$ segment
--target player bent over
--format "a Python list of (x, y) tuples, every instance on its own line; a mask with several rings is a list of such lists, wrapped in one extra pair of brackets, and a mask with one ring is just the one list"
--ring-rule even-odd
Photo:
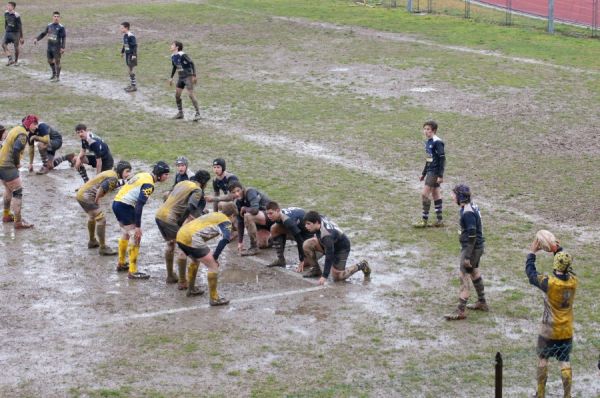
[[(80, 152), (75, 159), (75, 163), (74, 167), (80, 174), (85, 183), (89, 180), (84, 164), (88, 164), (96, 169), (96, 173), (98, 174), (104, 171), (110, 170), (113, 168), (114, 162), (110, 149), (106, 143), (98, 136), (87, 130), (86, 124), (78, 124), (74, 129), (81, 140), (82, 146)], [(93, 153), (92, 154), (86, 155), (87, 150)]]
[[(479, 270), (480, 259), (484, 252), (484, 239), (480, 212), (478, 206), (471, 201), (471, 192), (468, 186), (461, 184), (454, 187), (452, 194), (456, 202), (460, 207), (460, 221), (461, 231), (459, 239), (461, 246), (461, 253), (459, 263), (459, 275), (460, 281), (459, 304), (456, 311), (444, 316), (447, 320), (461, 320), (466, 318), (465, 308), (483, 311), (489, 311), (485, 298), (483, 280)], [(467, 305), (469, 297), (469, 283), (471, 280), (478, 296), (477, 303)]]
[(42, 160), (42, 166), (35, 174), (46, 174), (64, 161), (69, 161), (72, 165), (74, 162), (75, 154), (69, 154), (65, 156), (56, 157), (56, 151), (62, 147), (62, 135), (56, 130), (47, 124), (43, 122), (38, 124), (36, 129), (30, 132), (28, 139), (30, 147), (29, 148), (29, 172), (33, 171), (33, 162), (35, 154), (35, 142), (37, 142), (38, 151)]
[(87, 214), (88, 218), (87, 226), (89, 235), (88, 249), (99, 248), (99, 255), (117, 255), (116, 251), (106, 245), (106, 219), (104, 213), (100, 210), (99, 205), (100, 199), (110, 192), (123, 185), (130, 175), (132, 168), (130, 163), (126, 161), (120, 161), (114, 170), (105, 171), (99, 174), (83, 185), (77, 192), (77, 200), (80, 205)]
[(266, 214), (268, 218), (273, 224), (271, 227), (270, 232), (276, 249), (277, 257), (268, 267), (286, 267), (286, 261), (284, 255), (285, 247), (287, 239), (294, 239), (297, 244), (299, 263), (299, 267), (303, 267), (304, 257), (303, 244), (305, 240), (309, 239), (314, 235), (305, 228), (303, 220), (306, 213), (304, 209), (293, 207), (281, 209), (277, 202), (271, 201), (266, 207)]
[(422, 201), (423, 211), (421, 221), (413, 225), (414, 227), (421, 228), (428, 226), (429, 213), (431, 205), (431, 199), (433, 199), (437, 221), (432, 225), (435, 227), (443, 227), (443, 221), (442, 197), (440, 185), (443, 181), (443, 177), (445, 165), (445, 157), (444, 142), (436, 135), (438, 127), (436, 121), (427, 121), (423, 126), (423, 132), (427, 140), (425, 143), (426, 163), (419, 181), (424, 181), (424, 187), (422, 193)]
[[(118, 192), (113, 202), (112, 207), (114, 213), (120, 225), (123, 232), (118, 244), (118, 264), (116, 268), (118, 272), (129, 271), (128, 279), (147, 279), (151, 276), (137, 270), (137, 263), (142, 235), (141, 222), (143, 208), (154, 189), (155, 182), (163, 182), (168, 179), (170, 170), (168, 164), (162, 161), (158, 161), (153, 167), (152, 173), (142, 172), (138, 173), (132, 178)], [(129, 260), (129, 265), (126, 264), (126, 252), (128, 252)]]
[(0, 150), (0, 179), (5, 187), (4, 196), (3, 223), (14, 222), (14, 229), (23, 229), (32, 228), (34, 224), (29, 224), (23, 220), (21, 214), (23, 190), (19, 172), (20, 162), (27, 143), (27, 131), (37, 125), (38, 121), (37, 117), (33, 115), (29, 115), (23, 121), (21, 125), (15, 127), (8, 132)]
[[(175, 283), (179, 282), (179, 289), (182, 290), (189, 288), (186, 281), (186, 256), (182, 253), (178, 253), (177, 263), (178, 265), (178, 276), (174, 274), (173, 268), (175, 255), (175, 246), (177, 233), (180, 228), (185, 222), (202, 215), (206, 205), (204, 197), (204, 189), (207, 183), (210, 179), (210, 174), (204, 170), (199, 170), (189, 181), (182, 181), (175, 185), (166, 200), (157, 210), (155, 220), (161, 234), (166, 242), (165, 254), (165, 258), (167, 273), (166, 283)], [(198, 294), (194, 289), (188, 290), (188, 295)]]
[(184, 117), (181, 95), (185, 87), (192, 102), (196, 112), (193, 120), (196, 121), (200, 120), (200, 116), (198, 103), (194, 93), (194, 85), (197, 80), (195, 67), (193, 62), (189, 56), (183, 52), (183, 44), (179, 41), (174, 41), (171, 45), (170, 49), (172, 53), (171, 59), (172, 63), (172, 70), (169, 85), (173, 85), (173, 78), (176, 71), (178, 74), (178, 80), (176, 84), (176, 93), (175, 95), (178, 112), (172, 119), (183, 119)]
[[(242, 256), (250, 256), (258, 254), (259, 248), (264, 248), (268, 247), (268, 240), (271, 223), (268, 219), (265, 212), (266, 206), (270, 201), (268, 196), (253, 188), (244, 188), (239, 181), (234, 181), (229, 184), (229, 190), (235, 199), (235, 204), (239, 213), (237, 217), (238, 241), (238, 250)], [(250, 248), (243, 250), (244, 227), (247, 230), (250, 241)], [(258, 230), (259, 226), (265, 232), (259, 234)]]
[(572, 256), (565, 252), (560, 247), (554, 255), (553, 264), (553, 273), (549, 275), (539, 275), (535, 267), (536, 254), (541, 248), (537, 239), (532, 242), (527, 258), (525, 270), (530, 283), (544, 292), (544, 310), (541, 329), (538, 339), (537, 353), (539, 360), (537, 370), (537, 389), (536, 398), (545, 398), (545, 388), (548, 375), (548, 358), (555, 357), (560, 363), (562, 384), (565, 398), (571, 398), (572, 376), (572, 371), (570, 363), (570, 354), (572, 349), (573, 333), (573, 304), (578, 281), (572, 271)]
[[(366, 260), (362, 260), (357, 264), (346, 269), (346, 264), (351, 248), (350, 240), (348, 238), (337, 225), (315, 211), (310, 211), (305, 214), (303, 221), (306, 229), (309, 233), (314, 233), (315, 236), (304, 241), (303, 248), (305, 256), (304, 264), (298, 268), (298, 272), (303, 271), (303, 266), (308, 265), (311, 269), (306, 277), (315, 276), (320, 276), (318, 283), (323, 286), (331, 272), (334, 281), (341, 281), (346, 279), (358, 271), (362, 271), (365, 277), (369, 277), (372, 272)], [(318, 255), (325, 255), (325, 262), (323, 271), (321, 275), (318, 263)]]
[[(209, 290), (210, 298), (209, 302), (211, 306), (227, 305), (230, 301), (223, 297), (219, 297), (217, 290), (218, 272), (219, 263), (217, 261), (222, 251), (230, 241), (231, 237), (232, 224), (237, 214), (235, 207), (231, 204), (228, 206), (224, 206), (222, 212), (213, 212), (202, 216), (189, 222), (182, 226), (177, 234), (176, 240), (179, 247), (191, 260), (188, 270), (188, 296), (193, 295), (194, 290), (195, 280), (200, 262), (208, 268), (207, 279)], [(221, 238), (213, 254), (205, 242), (219, 235), (220, 234)]]

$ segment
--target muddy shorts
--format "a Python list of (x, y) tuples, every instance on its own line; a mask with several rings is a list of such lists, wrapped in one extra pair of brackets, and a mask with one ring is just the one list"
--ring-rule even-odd
[(57, 150), (61, 148), (62, 146), (62, 139), (52, 139), (54, 140), (50, 140), (50, 143), (47, 149), (47, 153), (52, 156), (54, 156)]
[(16, 49), (19, 45), (19, 34), (16, 32), (5, 32), (5, 34), (3, 38), (3, 44), (6, 44), (13, 43)]
[[(111, 155), (111, 157), (104, 159), (102, 159), (102, 166), (101, 171), (105, 171), (110, 170), (112, 169), (114, 165), (114, 161), (112, 157)], [(87, 158), (88, 164), (94, 168), (95, 168), (97, 164), (96, 161), (96, 156), (92, 155), (88, 155), (86, 156)]]
[(437, 188), (441, 186), (440, 185), (437, 181), (438, 176), (428, 172), (426, 175), (425, 180), (425, 185), (433, 188)]
[(179, 77), (177, 82), (176, 87), (182, 89), (186, 87), (187, 87), (188, 91), (193, 89), (193, 78), (192, 76), (188, 76), (186, 77)]
[(99, 209), (99, 205), (92, 201), (88, 201), (78, 198), (77, 199), (77, 200), (79, 204), (84, 210), (84, 211), (88, 212), (92, 211), (97, 210)]
[(205, 256), (210, 253), (210, 249), (206, 243), (202, 242), (196, 245), (196, 247), (191, 247), (183, 244), (179, 242), (176, 243), (179, 247), (186, 255), (195, 259), (199, 259)]
[(177, 233), (180, 228), (178, 225), (166, 222), (163, 221), (157, 218), (155, 220), (159, 230), (164, 239), (167, 241), (175, 240), (176, 238)]
[(537, 353), (539, 358), (544, 359), (555, 357), (558, 361), (567, 362), (569, 361), (570, 353), (572, 349), (572, 339), (556, 340), (547, 339), (542, 336), (538, 336)]
[(130, 68), (132, 68), (137, 66), (137, 56), (136, 58), (132, 58), (133, 55), (131, 54), (127, 54), (125, 55), (125, 59), (126, 65)]
[(347, 261), (350, 251), (351, 250), (342, 250), (344, 251), (339, 251), (335, 253), (335, 260), (334, 258), (333, 268), (339, 271), (341, 271), (345, 270)]
[(265, 221), (266, 219), (266, 224), (262, 225), (263, 224), (256, 224), (257, 230), (270, 230), (272, 225), (274, 224), (267, 216), (265, 210), (258, 210), (264, 215)]
[(60, 51), (61, 50), (60, 47), (50, 46), (47, 49), (47, 59), (50, 60), (54, 60), (52, 59), (59, 60), (60, 60), (62, 55)]
[(135, 208), (127, 204), (121, 202), (113, 201), (112, 208), (114, 214), (120, 224), (125, 225), (131, 225), (135, 224)]
[(8, 182), (12, 181), (20, 177), (19, 170), (15, 167), (11, 168), (0, 168), (0, 180), (7, 182)]
[[(484, 253), (484, 248), (482, 247), (480, 248), (475, 248), (472, 253), (470, 258), (469, 258), (472, 268), (474, 269), (479, 267), (480, 259), (481, 257)], [(464, 266), (464, 262), (466, 258), (466, 249), (462, 249), (461, 251), (460, 260), (460, 271), (464, 273), (470, 273)]]

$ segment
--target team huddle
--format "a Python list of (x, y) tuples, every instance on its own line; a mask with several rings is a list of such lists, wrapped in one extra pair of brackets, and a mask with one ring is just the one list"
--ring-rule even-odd
[[(20, 124), (7, 131), (0, 125), (0, 179), (4, 184), (3, 223), (13, 223), (16, 230), (33, 228), (22, 216), (23, 189), (19, 170), (25, 150), (29, 151), (29, 171), (33, 172), (36, 145), (42, 164), (36, 174), (45, 175), (65, 161), (80, 174), (83, 182), (76, 195), (76, 200), (87, 215), (88, 248), (104, 256), (117, 256), (116, 271), (126, 273), (129, 279), (143, 280), (151, 277), (137, 267), (143, 233), (142, 222), (145, 205), (153, 194), (157, 183), (164, 183), (175, 173), (174, 184), (164, 195), (155, 216), (155, 223), (164, 241), (165, 280), (191, 297), (204, 294), (204, 290), (195, 283), (200, 264), (207, 268), (207, 282), (210, 306), (228, 305), (229, 300), (219, 295), (217, 288), (221, 256), (227, 245), (235, 241), (239, 256), (253, 256), (271, 247), (276, 254), (267, 267), (286, 267), (285, 249), (288, 240), (295, 241), (298, 258), (295, 270), (307, 278), (316, 278), (322, 286), (331, 275), (333, 281), (344, 281), (361, 270), (365, 278), (370, 278), (371, 268), (366, 260), (347, 266), (352, 242), (335, 222), (319, 212), (291, 206), (283, 207), (261, 190), (244, 185), (236, 175), (227, 170), (225, 158), (216, 158), (212, 163), (212, 173), (201, 169), (190, 175), (189, 160), (182, 156), (176, 159), (174, 173), (167, 162), (159, 161), (148, 170), (135, 173), (129, 161), (115, 161), (107, 143), (82, 123), (74, 127), (81, 142), (80, 152), (58, 155), (64, 141), (59, 131), (33, 115), (27, 115)], [(572, 271), (572, 258), (558, 243), (544, 246), (537, 237), (531, 244), (525, 270), (530, 283), (544, 292), (544, 314), (538, 342), (537, 397), (545, 397), (548, 358), (556, 357), (560, 363), (565, 398), (571, 396), (572, 373), (569, 360), (573, 336), (573, 303), (578, 280)], [(452, 190), (452, 197), (459, 209), (458, 220), (460, 225), (459, 300), (456, 310), (443, 316), (450, 321), (467, 319), (467, 310), (489, 312), (480, 265), (484, 253), (485, 241), (480, 210), (473, 201), (470, 186), (458, 183)], [(425, 140), (425, 166), (419, 178), (424, 184), (421, 196), (422, 214), (414, 228), (444, 228), (442, 191), (446, 159), (445, 144), (437, 134), (438, 126), (434, 120), (423, 124)], [(177, 72), (176, 95), (177, 114), (172, 119), (184, 119), (181, 95), (185, 87), (195, 110), (193, 121), (200, 121), (200, 107), (192, 89), (197, 82), (194, 62), (184, 51), (181, 41), (172, 41), (172, 67), (169, 85)], [(66, 30), (60, 23), (60, 12), (53, 12), (53, 21), (36, 38), (34, 43), (48, 36), (47, 58), (52, 72), (51, 81), (59, 82), (61, 69), (60, 60), (65, 50)], [(17, 65), (23, 38), (22, 23), (14, 2), (9, 2), (5, 14), (5, 32), (2, 47), (10, 65)], [(125, 92), (138, 91), (135, 70), (138, 60), (138, 44), (128, 22), (122, 22), (123, 41), (121, 53), (125, 60), (130, 80)], [(107, 243), (106, 231), (107, 219), (101, 205), (114, 192), (111, 209), (121, 229), (116, 250)], [(536, 254), (541, 249), (554, 255), (552, 275), (539, 275), (535, 266)], [(471, 283), (477, 295), (477, 301), (469, 303)], [(429, 221), (432, 202), (436, 221)], [(14, 55), (8, 51), (8, 44), (14, 45)], [(90, 168), (95, 171), (93, 178), (87, 175)], [(212, 248), (206, 243), (212, 240), (217, 244)]]

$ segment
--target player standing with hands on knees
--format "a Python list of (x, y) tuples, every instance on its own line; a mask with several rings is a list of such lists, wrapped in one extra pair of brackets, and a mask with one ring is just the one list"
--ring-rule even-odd
[[(578, 281), (572, 270), (572, 256), (562, 250), (555, 238), (552, 243), (547, 239), (538, 239), (545, 237), (538, 232), (530, 247), (530, 252), (527, 257), (525, 271), (530, 283), (544, 292), (544, 311), (542, 319), (541, 331), (538, 337), (537, 353), (539, 359), (537, 369), (537, 387), (536, 398), (545, 398), (545, 389), (548, 376), (548, 359), (554, 356), (560, 363), (564, 397), (571, 398), (572, 376), (572, 371), (570, 363), (570, 354), (572, 349), (573, 333), (573, 304)], [(551, 275), (539, 275), (536, 268), (536, 253), (542, 249), (554, 253), (553, 266), (553, 271)]]

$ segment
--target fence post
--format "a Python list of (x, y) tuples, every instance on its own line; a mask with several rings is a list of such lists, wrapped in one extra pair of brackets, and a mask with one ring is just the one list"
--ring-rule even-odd
[(554, 33), (554, 0), (548, 0), (548, 33)]
[(512, 0), (506, 0), (506, 25), (508, 26), (512, 25)]
[(407, 10), (410, 14), (411, 12), (412, 14), (413, 10), (412, 0), (407, 0)]
[(432, 13), (432, 4), (433, 0), (428, 0), (428, 7), (427, 11), (428, 13)]
[(597, 17), (598, 19), (598, 0), (593, 0), (593, 6), (592, 25), (592, 37), (596, 36), (598, 22)]
[(469, 19), (470, 17), (470, 7), (471, 1), (469, 0), (465, 0), (465, 13), (464, 15), (465, 19)]
[(502, 389), (503, 379), (502, 381), (503, 373), (503, 361), (500, 352), (497, 352), (495, 359), (495, 398), (502, 398)]

